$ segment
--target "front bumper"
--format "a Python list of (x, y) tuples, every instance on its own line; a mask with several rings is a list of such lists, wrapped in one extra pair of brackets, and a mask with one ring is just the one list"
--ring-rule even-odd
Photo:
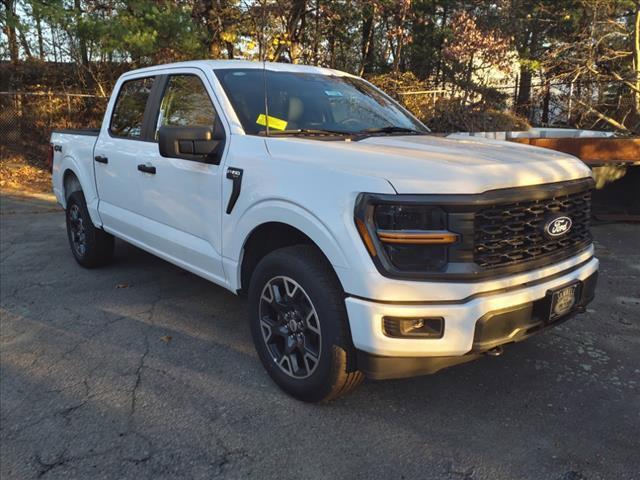
[[(568, 319), (571, 315), (580, 311), (593, 299), (597, 276), (598, 260), (593, 257), (549, 278), (515, 284), (500, 290), (489, 289), (459, 301), (408, 303), (379, 302), (352, 297), (346, 298), (346, 303), (354, 345), (358, 351), (358, 368), (370, 377), (376, 379), (405, 377), (433, 373), (443, 368), (478, 358), (485, 352), (497, 346), (522, 340), (535, 333)], [(438, 339), (392, 338), (385, 335), (382, 326), (384, 316), (401, 317), (441, 317), (445, 318), (444, 335)], [(583, 284), (579, 300), (571, 313), (552, 323), (546, 322), (538, 312), (542, 310), (548, 291), (570, 283), (579, 279)]]

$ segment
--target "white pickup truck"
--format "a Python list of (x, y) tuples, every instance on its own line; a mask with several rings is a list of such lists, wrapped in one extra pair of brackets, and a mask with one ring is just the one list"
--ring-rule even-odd
[(582, 311), (594, 295), (598, 265), (589, 228), (591, 171), (574, 157), (544, 149), (479, 138), (448, 139), (432, 135), (425, 126), (392, 99), (363, 79), (338, 71), (306, 66), (235, 61), (196, 61), (134, 70), (118, 79), (100, 130), (53, 131), (50, 148), (55, 196), (66, 211), (68, 237), (74, 258), (84, 267), (96, 267), (112, 260), (115, 236), (234, 292), (247, 292), (253, 341), (264, 367), (279, 387), (305, 402), (328, 400), (355, 388), (363, 378), (386, 379), (426, 374), (485, 355), (501, 355), (503, 345), (521, 340)]

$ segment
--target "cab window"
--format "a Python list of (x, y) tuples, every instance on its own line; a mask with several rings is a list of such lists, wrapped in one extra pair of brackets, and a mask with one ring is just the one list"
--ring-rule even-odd
[(110, 133), (114, 136), (136, 139), (140, 139), (143, 135), (143, 129), (144, 113), (154, 82), (154, 77), (146, 77), (124, 82), (121, 87), (113, 110), (110, 125)]
[(200, 78), (194, 75), (171, 75), (169, 79), (162, 99), (156, 125), (155, 137), (157, 140), (160, 127), (165, 126), (206, 126), (213, 127), (216, 120), (216, 114), (210, 98)]

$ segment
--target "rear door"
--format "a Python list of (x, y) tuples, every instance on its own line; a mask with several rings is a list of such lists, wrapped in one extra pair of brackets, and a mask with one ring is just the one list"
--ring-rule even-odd
[(152, 238), (147, 239), (153, 248), (165, 253), (190, 270), (219, 283), (225, 283), (221, 253), (221, 197), (223, 152), (217, 158), (216, 163), (206, 163), (205, 159), (166, 158), (160, 155), (157, 141), (160, 127), (164, 126), (183, 127), (215, 127), (225, 132), (214, 102), (214, 95), (208, 80), (202, 71), (196, 68), (179, 68), (162, 77), (151, 109), (153, 146), (153, 154), (145, 157), (146, 171), (138, 172), (138, 186), (141, 198), (140, 208), (143, 216), (154, 225)]
[(151, 100), (159, 85), (159, 77), (146, 75), (126, 78), (117, 84), (110, 108), (110, 118), (105, 118), (94, 151), (94, 170), (99, 199), (99, 210), (105, 230), (141, 246), (145, 244), (144, 216), (138, 182), (140, 174), (136, 166), (153, 159), (158, 148), (148, 133), (149, 129)]

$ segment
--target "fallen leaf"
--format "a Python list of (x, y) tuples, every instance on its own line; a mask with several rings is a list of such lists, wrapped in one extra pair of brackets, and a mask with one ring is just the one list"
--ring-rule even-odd
[(51, 189), (51, 176), (43, 163), (27, 156), (21, 153), (16, 153), (5, 151), (0, 146), (0, 187), (22, 191), (50, 193)]
[(115, 288), (118, 289), (130, 288), (130, 284), (126, 283), (121, 283), (123, 284), (117, 284)]
[(171, 342), (172, 338), (171, 336), (163, 336), (159, 339), (167, 344), (169, 344)]

